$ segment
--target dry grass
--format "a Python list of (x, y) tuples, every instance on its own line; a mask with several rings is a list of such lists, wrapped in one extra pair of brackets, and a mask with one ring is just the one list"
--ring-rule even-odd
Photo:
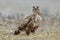
[(30, 34), (28, 37), (26, 34), (22, 34), (16, 35), (10, 34), (3, 32), (1, 33), (0, 34), (0, 40), (60, 40), (60, 33), (58, 32), (46, 33), (40, 33)]
[[(33, 34), (31, 33), (28, 37), (25, 33), (25, 32), (20, 33), (22, 34), (17, 35), (13, 35), (14, 30), (16, 29), (18, 24), (16, 23), (6, 23), (4, 22), (0, 24), (0, 40), (60, 40), (60, 20), (53, 20), (51, 21), (43, 21), (40, 26), (42, 26), (35, 32), (37, 33)], [(42, 29), (43, 29), (43, 30), (42, 31)]]

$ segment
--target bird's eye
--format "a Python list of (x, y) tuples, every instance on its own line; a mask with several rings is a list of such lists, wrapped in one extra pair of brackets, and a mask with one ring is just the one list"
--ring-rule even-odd
[(35, 6), (32, 7), (35, 8)]
[(38, 5), (37, 8), (39, 8)]

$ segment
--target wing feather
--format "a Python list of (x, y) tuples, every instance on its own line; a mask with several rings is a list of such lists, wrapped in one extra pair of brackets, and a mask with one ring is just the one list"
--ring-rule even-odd
[(21, 23), (21, 27), (24, 27), (25, 28), (31, 20), (31, 16), (27, 16)]

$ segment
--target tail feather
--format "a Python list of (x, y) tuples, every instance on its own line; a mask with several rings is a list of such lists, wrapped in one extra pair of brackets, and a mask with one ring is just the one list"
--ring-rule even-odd
[(14, 35), (18, 35), (20, 32), (21, 31), (17, 30), (14, 32)]

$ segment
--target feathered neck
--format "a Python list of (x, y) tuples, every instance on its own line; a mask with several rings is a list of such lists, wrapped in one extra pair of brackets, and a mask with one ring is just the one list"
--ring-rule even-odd
[(34, 12), (33, 15), (35, 16), (39, 15), (40, 17), (40, 13), (38, 13)]

